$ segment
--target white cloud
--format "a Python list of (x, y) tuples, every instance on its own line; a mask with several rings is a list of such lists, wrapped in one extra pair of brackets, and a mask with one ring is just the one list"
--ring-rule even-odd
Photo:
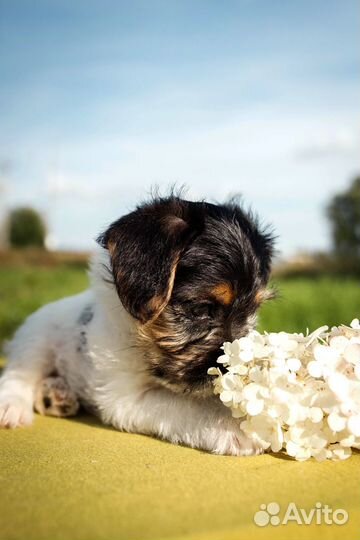
[(88, 200), (96, 199), (98, 193), (98, 189), (83, 178), (75, 174), (66, 172), (53, 168), (48, 174), (45, 186), (45, 190), (50, 197), (60, 199), (58, 198), (76, 197), (77, 199)]
[(311, 139), (303, 147), (296, 151), (295, 156), (301, 159), (313, 159), (338, 156), (351, 156), (360, 152), (360, 134), (353, 131), (340, 128), (338, 132), (328, 133), (327, 132), (313, 135)]

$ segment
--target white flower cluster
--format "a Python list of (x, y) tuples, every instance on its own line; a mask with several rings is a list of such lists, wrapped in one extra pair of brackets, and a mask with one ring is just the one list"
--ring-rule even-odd
[(329, 331), (327, 326), (322, 327), (310, 334), (266, 333), (262, 335), (256, 331), (223, 346), (224, 354), (216, 361), (227, 369), (209, 368), (209, 374), (214, 375), (214, 390), (225, 406), (231, 408), (233, 417), (238, 418), (243, 431), (262, 445), (263, 449), (278, 452), (285, 448), (287, 454), (299, 460), (305, 460), (312, 457), (319, 461), (327, 459), (345, 459), (351, 456), (351, 447), (360, 449), (360, 323), (356, 318), (349, 326), (334, 327)]

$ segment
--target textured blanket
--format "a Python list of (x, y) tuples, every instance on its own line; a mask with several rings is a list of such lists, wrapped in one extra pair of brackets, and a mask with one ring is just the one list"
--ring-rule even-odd
[[(0, 431), (0, 540), (156, 540), (167, 539), (246, 540), (271, 538), (297, 540), (314, 538), (351, 540), (360, 537), (360, 452), (345, 462), (296, 462), (288, 458), (271, 455), (248, 458), (226, 457), (211, 455), (144, 436), (117, 432), (87, 416), (71, 419), (37, 417), (34, 426), (25, 429)], [(326, 505), (331, 508), (333, 517), (336, 509), (346, 510), (349, 520), (344, 524), (326, 524), (322, 512)], [(344, 513), (335, 514), (337, 521), (342, 520)], [(304, 523), (312, 516), (311, 525)], [(289, 519), (283, 523), (287, 510)]]

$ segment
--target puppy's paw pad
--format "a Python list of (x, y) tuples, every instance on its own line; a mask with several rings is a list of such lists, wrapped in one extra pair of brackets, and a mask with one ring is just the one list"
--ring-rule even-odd
[(70, 389), (65, 380), (61, 377), (48, 377), (41, 382), (37, 388), (34, 407), (36, 411), (43, 415), (61, 417), (75, 416), (79, 409), (79, 402), (74, 392)]
[(28, 426), (33, 422), (33, 413), (32, 408), (28, 401), (20, 397), (15, 397), (1, 398), (0, 396), (0, 428), (12, 428)]

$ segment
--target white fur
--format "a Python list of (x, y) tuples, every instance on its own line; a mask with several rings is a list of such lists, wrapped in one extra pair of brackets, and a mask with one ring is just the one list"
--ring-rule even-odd
[[(166, 388), (155, 386), (146, 372), (144, 359), (136, 345), (136, 322), (124, 309), (113, 286), (103, 279), (104, 265), (109, 266), (109, 256), (106, 250), (99, 248), (91, 265), (91, 288), (83, 293), (46, 305), (30, 316), (16, 333), (8, 348), (9, 362), (0, 380), (0, 427), (13, 427), (32, 424), (35, 388), (39, 382), (55, 370), (63, 377), (82, 402), (99, 416), (104, 423), (109, 424), (120, 430), (154, 435), (173, 442), (221, 454), (246, 455), (259, 453), (260, 449), (239, 430), (239, 422), (233, 419), (226, 408), (214, 397), (201, 398), (174, 393)], [(93, 305), (93, 319), (86, 325), (87, 339), (86, 350), (78, 351), (80, 340), (79, 316), (88, 305)]]

